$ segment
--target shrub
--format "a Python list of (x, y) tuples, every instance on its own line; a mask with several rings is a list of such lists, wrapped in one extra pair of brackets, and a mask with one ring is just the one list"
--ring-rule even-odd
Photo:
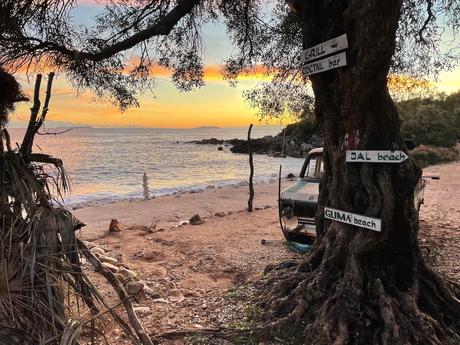
[(322, 134), (318, 124), (315, 119), (311, 118), (307, 118), (292, 124), (287, 125), (285, 129), (285, 135), (293, 138), (298, 141), (303, 142), (307, 141), (311, 136), (315, 134), (321, 136)]
[(441, 95), (436, 98), (413, 99), (398, 103), (398, 108), (402, 122), (401, 127), (401, 132), (404, 137), (413, 139), (415, 143), (419, 144), (428, 145), (449, 147), (454, 145), (460, 136), (460, 91), (449, 96)]
[(459, 152), (454, 148), (435, 147), (431, 146), (420, 145), (410, 152), (411, 156), (419, 167), (423, 168), (428, 166), (445, 162), (450, 162), (458, 160), (459, 156)]

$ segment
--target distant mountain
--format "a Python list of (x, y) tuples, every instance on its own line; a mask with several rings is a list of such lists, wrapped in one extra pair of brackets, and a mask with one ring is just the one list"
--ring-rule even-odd
[(201, 126), (192, 128), (190, 129), (221, 129), (221, 127), (215, 126)]
[[(49, 129), (52, 128), (91, 128), (91, 127), (84, 124), (79, 124), (71, 122), (59, 121), (47, 120), (45, 123), (45, 128)], [(8, 124), (8, 128), (26, 128), (28, 124), (29, 123), (25, 121), (11, 120)]]

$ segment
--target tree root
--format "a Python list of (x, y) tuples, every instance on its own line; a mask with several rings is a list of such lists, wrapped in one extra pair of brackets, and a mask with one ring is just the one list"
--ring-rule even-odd
[[(310, 258), (298, 263), (288, 262), (269, 267), (265, 279), (257, 285), (262, 297), (259, 302), (265, 311), (265, 324), (259, 334), (282, 334), (283, 330), (297, 328), (302, 341), (312, 344), (380, 344), (384, 345), (401, 344), (421, 344), (425, 345), (452, 344), (460, 338), (460, 289), (458, 285), (445, 280), (430, 269), (420, 260), (411, 287), (405, 290), (399, 287), (394, 277), (377, 272), (356, 258), (349, 258), (344, 270), (336, 270), (339, 256), (328, 258), (329, 263), (313, 266), (306, 263)], [(310, 266), (313, 270), (304, 270)], [(339, 278), (336, 272), (342, 272)]]

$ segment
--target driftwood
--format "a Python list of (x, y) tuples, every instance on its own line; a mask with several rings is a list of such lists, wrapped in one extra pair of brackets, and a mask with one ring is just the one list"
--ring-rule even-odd
[(252, 212), (253, 210), (253, 206), (254, 192), (253, 183), (254, 169), (253, 156), (251, 138), (251, 132), (253, 125), (254, 124), (250, 124), (248, 131), (248, 146), (250, 174), (249, 177), (249, 191), (248, 208), (248, 212)]
[(103, 266), (101, 262), (88, 248), (82, 241), (78, 241), (82, 253), (94, 267), (96, 271), (103, 275), (106, 279), (112, 286), (118, 295), (124, 306), (127, 313), (128, 318), (140, 341), (142, 345), (153, 345), (153, 343), (148, 335), (145, 330), (142, 324), (138, 318), (134, 310), (130, 297), (126, 291), (121, 283), (111, 271)]

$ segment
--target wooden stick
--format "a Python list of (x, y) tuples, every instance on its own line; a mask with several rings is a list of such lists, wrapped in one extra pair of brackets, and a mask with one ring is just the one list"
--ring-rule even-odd
[(82, 241), (78, 241), (83, 253), (88, 260), (94, 266), (95, 270), (103, 275), (112, 286), (118, 295), (124, 306), (131, 324), (135, 331), (142, 345), (154, 345), (144, 328), (142, 324), (138, 318), (134, 310), (131, 299), (121, 283), (110, 270), (104, 267), (100, 261), (86, 246)]
[(250, 168), (249, 183), (249, 191), (248, 208), (248, 212), (252, 212), (253, 210), (254, 189), (253, 184), (254, 169), (253, 156), (252, 147), (251, 136), (251, 132), (253, 125), (254, 124), (250, 124), (248, 131), (248, 143), (249, 163)]

